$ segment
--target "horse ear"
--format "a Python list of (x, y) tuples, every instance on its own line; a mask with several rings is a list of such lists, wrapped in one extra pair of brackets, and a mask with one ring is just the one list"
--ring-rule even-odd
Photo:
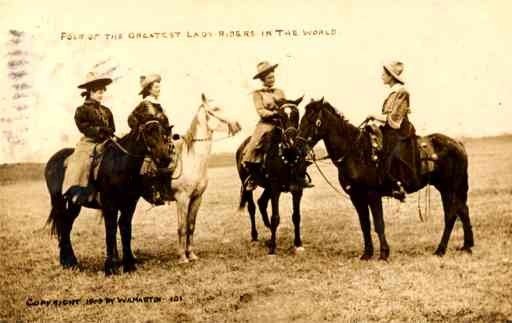
[(302, 101), (304, 97), (304, 95), (301, 96), (301, 97), (294, 101), (293, 102), (294, 104), (298, 106)]
[(318, 101), (321, 103), (325, 102), (324, 101), (324, 97), (323, 97)]
[(207, 103), (207, 101), (206, 97), (204, 93), (203, 94), (202, 92), (201, 97), (203, 103)]

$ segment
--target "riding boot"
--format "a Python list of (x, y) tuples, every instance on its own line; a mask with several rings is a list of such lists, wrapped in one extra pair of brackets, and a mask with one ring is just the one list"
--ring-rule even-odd
[(406, 191), (402, 185), (402, 182), (394, 177), (391, 172), (393, 161), (396, 155), (400, 148), (398, 143), (390, 153), (386, 161), (385, 168), (385, 177), (386, 175), (385, 182), (389, 188), (391, 186), (391, 197), (398, 199), (401, 203), (405, 202), (406, 195)]
[(257, 187), (256, 178), (261, 170), (261, 163), (249, 162), (245, 162), (244, 164), (244, 168), (248, 171), (249, 175), (246, 179), (244, 183), (245, 183), (245, 190), (250, 191), (254, 190)]

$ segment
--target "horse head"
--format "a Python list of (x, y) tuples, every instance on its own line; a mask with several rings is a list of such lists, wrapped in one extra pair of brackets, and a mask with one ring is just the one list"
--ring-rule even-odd
[(137, 138), (142, 140), (143, 146), (145, 151), (144, 154), (149, 154), (152, 159), (159, 168), (165, 168), (169, 165), (171, 158), (169, 154), (170, 148), (170, 144), (167, 137), (168, 132), (158, 120), (150, 120), (143, 124), (137, 131)]
[(343, 120), (343, 115), (338, 111), (328, 102), (322, 97), (321, 99), (316, 101), (313, 99), (305, 106), (305, 113), (301, 119), (298, 132), (298, 137), (312, 147), (319, 141), (325, 138), (328, 133), (328, 126), (332, 120), (340, 121)]
[(241, 126), (238, 122), (227, 117), (223, 108), (210, 104), (213, 102), (207, 99), (205, 95), (202, 93), (201, 98), (202, 101), (198, 109), (195, 119), (187, 133), (188, 135), (193, 137), (191, 141), (209, 141), (212, 139), (214, 132), (221, 132), (228, 133), (228, 136), (233, 136), (241, 130)]
[(297, 133), (297, 129), (299, 125), (299, 121), (300, 117), (299, 113), (298, 106), (303, 100), (303, 96), (295, 100), (289, 100), (285, 99), (275, 100), (274, 101), (278, 107), (278, 117), (280, 126), (278, 127), (281, 129), (283, 138), (282, 139), (285, 144), (293, 147)]

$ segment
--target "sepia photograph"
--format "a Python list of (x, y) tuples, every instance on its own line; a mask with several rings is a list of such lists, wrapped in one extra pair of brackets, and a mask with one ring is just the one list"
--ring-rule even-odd
[(179, 1), (91, 0), (87, 2), (0, 0), (0, 222), (0, 322), (512, 322), (512, 42), (511, 3), (504, 1), (370, 1), (338, 0)]

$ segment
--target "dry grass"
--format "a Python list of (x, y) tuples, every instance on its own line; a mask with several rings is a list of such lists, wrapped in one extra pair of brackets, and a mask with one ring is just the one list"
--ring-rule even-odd
[[(135, 215), (133, 246), (135, 254), (141, 262), (136, 273), (105, 278), (102, 271), (104, 251), (104, 226), (95, 211), (84, 210), (75, 225), (72, 237), (81, 268), (78, 272), (59, 268), (57, 243), (43, 226), (49, 211), (49, 201), (43, 181), (16, 183), (0, 186), (0, 224), (2, 296), (0, 306), (0, 321), (130, 322), (234, 321), (249, 322), (293, 321), (306, 322), (335, 321), (469, 321), (492, 322), (512, 320), (512, 144), (512, 139), (506, 138), (467, 141), (466, 146), (470, 155), (470, 188), (469, 207), (475, 233), (476, 246), (472, 256), (454, 250), (462, 244), (462, 227), (457, 221), (446, 256), (440, 259), (432, 254), (441, 237), (443, 222), (439, 194), (433, 188), (431, 215), (424, 224), (419, 221), (417, 213), (417, 195), (411, 195), (405, 205), (385, 202), (387, 238), (391, 246), (391, 260), (362, 262), (357, 259), (362, 251), (362, 238), (355, 211), (348, 201), (335, 195), (314, 170), (310, 171), (317, 187), (305, 193), (302, 211), (303, 237), (306, 253), (296, 256), (292, 254), (293, 228), (290, 216), (290, 196), (282, 197), (282, 218), (278, 238), (278, 257), (268, 257), (263, 241), (251, 244), (248, 217), (235, 214), (238, 198), (238, 181), (234, 167), (217, 168), (210, 170), (210, 185), (199, 215), (196, 233), (196, 248), (201, 261), (183, 266), (177, 266), (175, 206), (149, 209), (149, 205), (141, 201)], [(130, 297), (157, 296), (163, 299), (161, 303), (108, 304), (84, 305), (87, 298)], [(28, 298), (56, 300), (81, 298), (82, 304), (75, 306), (26, 306)], [(335, 180), (335, 170), (328, 162), (321, 167)], [(259, 220), (260, 239), (267, 238), (269, 234)], [(172, 296), (183, 296), (182, 302), (170, 302)]]

